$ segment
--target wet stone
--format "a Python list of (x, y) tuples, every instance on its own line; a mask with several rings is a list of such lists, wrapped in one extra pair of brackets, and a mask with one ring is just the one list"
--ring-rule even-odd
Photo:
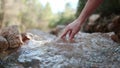
[(9, 48), (15, 48), (20, 46), (23, 42), (22, 43), (22, 38), (20, 34), (17, 26), (15, 25), (7, 27), (1, 29), (0, 37), (1, 36), (2, 36), (6, 39), (9, 44)]
[[(7, 63), (2, 65), (2, 66), (6, 68), (118, 68), (120, 67), (119, 62), (120, 64), (120, 48), (119, 44), (113, 41), (110, 37), (113, 34), (111, 33), (91, 33), (93, 34), (85, 33), (81, 33), (81, 32), (76, 35), (74, 42), (70, 42), (60, 41), (62, 40), (54, 41), (58, 38), (56, 37), (48, 34), (38, 30), (35, 30), (30, 32), (35, 36), (36, 35), (39, 37), (33, 37), (35, 38), (30, 40), (22, 46), (16, 51), (10, 55), (5, 59), (3, 60)], [(48, 37), (50, 38), (47, 38)]]
[(0, 36), (0, 52), (3, 51), (7, 50), (9, 46), (7, 41), (4, 37)]

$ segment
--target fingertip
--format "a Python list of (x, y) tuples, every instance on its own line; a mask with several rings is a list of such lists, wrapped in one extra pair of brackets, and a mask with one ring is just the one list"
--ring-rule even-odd
[(72, 41), (73, 39), (74, 38), (70, 36), (69, 40)]
[(64, 39), (63, 38), (65, 37), (65, 33), (62, 33), (60, 36), (60, 38)]
[(69, 36), (71, 36), (72, 30), (69, 31)]
[(64, 38), (69, 31), (70, 30), (66, 30), (61, 34), (60, 38)]
[(70, 36), (70, 41), (72, 41), (74, 37), (75, 33), (73, 31), (72, 34)]

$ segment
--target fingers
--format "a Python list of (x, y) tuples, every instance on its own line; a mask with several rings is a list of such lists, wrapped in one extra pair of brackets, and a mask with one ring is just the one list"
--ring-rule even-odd
[(72, 30), (70, 30), (69, 33), (69, 38), (71, 36)]
[(69, 40), (72, 41), (76, 33), (77, 32), (71, 29), (66, 29), (68, 30), (63, 30), (65, 31), (61, 34), (60, 38), (65, 39), (65, 37), (68, 33), (69, 35)]
[(70, 30), (65, 30), (60, 37), (60, 38), (64, 38)]
[(70, 36), (70, 41), (72, 41), (76, 33), (73, 31), (72, 32)]
[(76, 33), (74, 31), (70, 30), (65, 30), (61, 36), (59, 37), (63, 39), (64, 39), (64, 38), (68, 33), (69, 35), (69, 40), (72, 41)]

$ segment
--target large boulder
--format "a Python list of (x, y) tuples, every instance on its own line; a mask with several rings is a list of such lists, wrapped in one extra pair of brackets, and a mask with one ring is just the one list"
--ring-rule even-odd
[(9, 46), (9, 45), (6, 39), (2, 36), (0, 36), (0, 52), (3, 51), (7, 50)]
[(25, 42), (30, 39), (31, 39), (32, 35), (31, 33), (20, 33), (20, 32), (17, 25), (12, 25), (14, 26), (5, 27), (1, 29), (0, 30), (0, 53), (7, 50), (11, 49), (18, 48)]
[[(22, 39), (21, 35), (18, 29), (18, 26), (14, 25), (12, 26), (6, 27), (1, 29), (0, 36), (4, 37), (7, 41), (9, 45), (7, 46), (10, 48), (15, 48), (20, 46), (20, 44), (21, 46), (23, 42)], [(1, 41), (0, 43), (2, 43)]]
[(81, 32), (77, 35), (76, 36), (74, 42), (65, 41), (59, 40), (56, 41), (57, 37), (50, 35), (46, 33), (42, 32), (38, 30), (29, 31), (29, 32), (34, 33), (32, 39), (28, 41), (22, 46), (11, 54), (7, 56), (2, 59), (1, 60), (0, 65), (1, 63), (1, 67), (6, 68), (118, 68), (120, 67), (119, 62), (120, 64), (120, 46), (119, 44), (112, 41), (110, 37), (113, 33), (91, 33), (93, 34), (85, 33), (81, 33)]

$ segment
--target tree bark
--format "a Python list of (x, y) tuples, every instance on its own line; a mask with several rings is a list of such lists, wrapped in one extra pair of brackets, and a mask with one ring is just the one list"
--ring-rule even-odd
[(4, 15), (4, 11), (5, 1), (4, 0), (0, 0), (0, 29), (3, 25)]

